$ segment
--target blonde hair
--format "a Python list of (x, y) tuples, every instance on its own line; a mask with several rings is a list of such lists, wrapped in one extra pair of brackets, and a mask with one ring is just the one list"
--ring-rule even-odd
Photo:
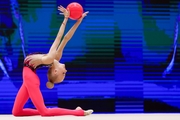
[(54, 86), (54, 82), (57, 78), (58, 76), (57, 75), (53, 75), (52, 73), (52, 69), (53, 68), (49, 67), (47, 75), (48, 79), (48, 82), (46, 83), (46, 87), (50, 89), (52, 89)]

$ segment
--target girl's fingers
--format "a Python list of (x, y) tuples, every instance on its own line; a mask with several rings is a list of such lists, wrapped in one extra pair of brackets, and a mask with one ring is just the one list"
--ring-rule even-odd
[(84, 13), (86, 14), (86, 15), (90, 12), (88, 11)]
[(64, 15), (64, 13), (59, 13), (60, 15)]
[(58, 10), (63, 11), (65, 9), (59, 8), (58, 9)]
[(26, 63), (28, 61), (31, 60), (31, 57), (26, 57), (25, 60)]
[(59, 6), (63, 9), (66, 9), (61, 5)]

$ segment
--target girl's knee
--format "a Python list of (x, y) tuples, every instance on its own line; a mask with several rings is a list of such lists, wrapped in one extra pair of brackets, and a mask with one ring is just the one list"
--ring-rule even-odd
[(21, 111), (13, 108), (12, 113), (13, 116), (20, 116), (20, 113)]

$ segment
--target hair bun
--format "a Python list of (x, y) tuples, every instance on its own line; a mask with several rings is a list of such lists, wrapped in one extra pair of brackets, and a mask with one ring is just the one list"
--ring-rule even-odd
[(47, 88), (51, 89), (55, 86), (54, 85), (53, 83), (48, 81), (46, 84), (46, 86)]

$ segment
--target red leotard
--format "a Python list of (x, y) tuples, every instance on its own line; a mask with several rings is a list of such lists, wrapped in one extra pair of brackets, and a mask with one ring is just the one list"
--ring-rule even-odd
[[(84, 116), (84, 111), (82, 110), (72, 110), (60, 108), (46, 108), (46, 106), (45, 106), (42, 94), (40, 90), (40, 81), (34, 69), (27, 64), (29, 63), (24, 63), (23, 72), (23, 83), (16, 97), (13, 108), (12, 112), (14, 116), (31, 116), (35, 115), (48, 116), (56, 116), (67, 115)], [(36, 108), (37, 109), (23, 108), (25, 104), (29, 98), (31, 99), (33, 103)]]

